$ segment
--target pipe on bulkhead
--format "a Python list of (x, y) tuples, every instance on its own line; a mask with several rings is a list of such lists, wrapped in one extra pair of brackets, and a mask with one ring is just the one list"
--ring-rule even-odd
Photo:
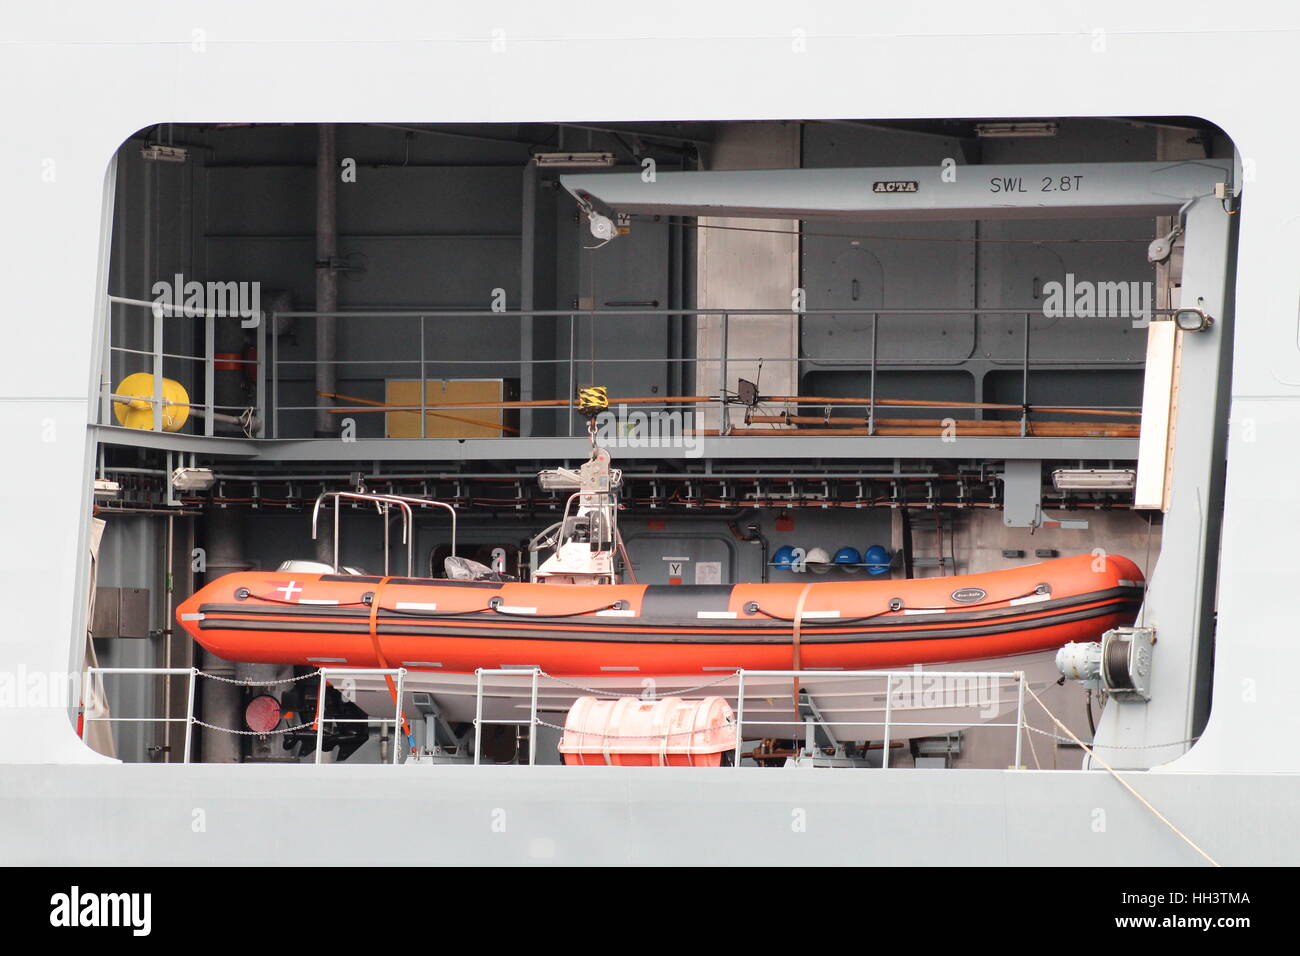
[[(209, 583), (228, 573), (248, 570), (249, 564), (243, 560), (237, 514), (228, 509), (215, 508), (209, 510), (204, 523), (205, 539), (205, 582)], [(222, 681), (201, 678), (199, 686), (201, 697), (200, 711), (204, 722), (219, 727), (242, 729), (241, 699), (240, 687)], [(201, 737), (201, 761), (207, 763), (234, 763), (240, 761), (241, 753), (238, 736), (204, 728)], [(238, 678), (236, 665), (203, 649), (199, 666), (203, 672), (227, 679)]]
[[(315, 435), (318, 439), (338, 435), (338, 420), (328, 407), (334, 404), (334, 400), (319, 393), (336, 393), (337, 319), (332, 315), (338, 308), (337, 272), (334, 267), (337, 256), (337, 193), (338, 173), (336, 128), (334, 124), (318, 124), (316, 179), (315, 310), (320, 313), (315, 320), (315, 390), (317, 394), (311, 405), (323, 406), (316, 410)], [(332, 528), (326, 526), (315, 541), (316, 559), (322, 561), (332, 561), (333, 545)]]
[[(315, 333), (315, 376), (316, 392), (333, 394), (337, 390), (334, 361), (337, 353), (336, 320), (332, 313), (337, 312), (338, 296), (336, 262), (338, 251), (337, 197), (338, 171), (336, 129), (335, 124), (318, 124), (316, 175), (315, 311), (327, 315), (317, 315)], [(316, 437), (333, 437), (338, 431), (336, 418), (326, 406), (316, 410)], [(313, 405), (330, 406), (334, 401), (317, 393)]]

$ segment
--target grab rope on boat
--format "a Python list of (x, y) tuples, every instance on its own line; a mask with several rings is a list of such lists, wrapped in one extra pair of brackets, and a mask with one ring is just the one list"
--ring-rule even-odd
[[(849, 618), (835, 618), (835, 624), (854, 623), (905, 610), (916, 611), (932, 611), (936, 613), (944, 613), (948, 611), (960, 611), (1005, 603), (1042, 594), (1050, 595), (1050, 589), (1046, 584), (1041, 584), (1023, 594), (975, 603), (957, 605), (909, 608), (898, 598), (893, 598), (885, 609), (871, 614)], [(788, 623), (797, 623), (797, 617), (785, 617), (774, 614), (765, 610), (755, 602), (750, 602), (746, 609), (749, 613), (760, 614), (770, 619)], [(807, 588), (815, 586), (811, 583)]]
[[(553, 614), (541, 614), (533, 612), (515, 612), (494, 603), (482, 608), (439, 612), (426, 610), (416, 610), (382, 607), (377, 608), (386, 613), (411, 615), (421, 617), (452, 617), (482, 613), (491, 611), (501, 615), (544, 619), (574, 617), (593, 614), (605, 610), (625, 610), (625, 602), (617, 601), (591, 609)], [(245, 596), (270, 603), (304, 608), (306, 613), (327, 613), (328, 609), (338, 607), (377, 607), (377, 601), (371, 599), (333, 604), (302, 604), (301, 602), (272, 598), (250, 592)]]
[(297, 607), (318, 608), (323, 612), (333, 607), (350, 607), (369, 606), (365, 600), (349, 602), (342, 602), (327, 604), (303, 604), (303, 602), (269, 597), (253, 593), (241, 588), (235, 593), (236, 599), (241, 599), (239, 594), (243, 594), (242, 600), (252, 598), (268, 603)]

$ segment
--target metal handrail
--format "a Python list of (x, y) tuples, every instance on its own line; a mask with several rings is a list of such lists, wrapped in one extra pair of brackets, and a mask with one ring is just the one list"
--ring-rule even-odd
[[(882, 363), (879, 354), (879, 325), (882, 317), (946, 318), (956, 316), (1021, 318), (1023, 325), (1024, 350), (1018, 361), (1006, 359), (1007, 368), (1021, 368), (1021, 407), (1029, 407), (1030, 343), (1033, 317), (1042, 308), (951, 308), (690, 309), (609, 308), (512, 310), (416, 308), (320, 312), (301, 310), (263, 313), (256, 327), (257, 360), (238, 360), (256, 368), (255, 437), (279, 437), (279, 412), (303, 412), (340, 407), (336, 404), (280, 405), (280, 365), (309, 367), (322, 363), (316, 358), (279, 359), (279, 337), (267, 333), (281, 318), (400, 319), (420, 321), (419, 358), (331, 359), (329, 363), (341, 366), (395, 365), (419, 366), (421, 404), (387, 407), (385, 411), (420, 412), (420, 437), (427, 437), (427, 359), (424, 346), (426, 321), (503, 318), (570, 319), (571, 327), (579, 318), (592, 320), (624, 317), (665, 318), (693, 317), (719, 320), (720, 352), (715, 356), (610, 357), (599, 361), (606, 366), (664, 363), (683, 368), (718, 363), (715, 399), (727, 406), (729, 369), (739, 362), (797, 366), (810, 360), (820, 366), (869, 368), (871, 401), (865, 412), (867, 435), (876, 434), (878, 409), (875, 403), (879, 370), (934, 364), (905, 361)], [(860, 359), (811, 360), (805, 357), (743, 357), (728, 355), (730, 322), (775, 316), (856, 316), (869, 320), (870, 354)], [(110, 304), (150, 309), (153, 318), (153, 350), (126, 349), (105, 339), (105, 376), (110, 378), (112, 354), (133, 354), (152, 359), (155, 382), (154, 431), (162, 431), (161, 379), (163, 359), (204, 363), (207, 386), (203, 402), (190, 405), (198, 412), (206, 412), (204, 433), (212, 436), (216, 410), (212, 385), (215, 358), (210, 327), (216, 318), (247, 318), (236, 313), (189, 307), (109, 295)], [(163, 351), (161, 317), (168, 314), (203, 317), (209, 328), (203, 356), (181, 356)], [(525, 367), (569, 365), (570, 394), (576, 386), (579, 360), (572, 327), (567, 358), (439, 359), (436, 364), (449, 367)], [(101, 390), (100, 420), (110, 424), (112, 382), (107, 380)], [(1028, 412), (1020, 413), (1020, 434), (1029, 434)], [(723, 413), (720, 423), (723, 435), (730, 429), (729, 416)], [(1132, 362), (1106, 362), (1102, 365), (1128, 365)], [(1128, 410), (1130, 406), (1092, 406)], [(1152, 317), (1172, 310), (1153, 310)], [(574, 434), (570, 417), (569, 434)], [(459, 406), (438, 406), (450, 410)], [(1119, 315), (1099, 317), (1129, 318)]]
[(452, 516), (451, 555), (456, 556), (457, 516), (454, 506), (442, 501), (401, 495), (359, 492), (322, 492), (315, 500), (312, 515), (312, 540), (318, 540), (318, 514), (324, 498), (334, 498), (333, 568), (335, 573), (339, 573), (340, 510), (337, 499), (343, 498), (373, 502), (384, 519), (384, 576), (389, 574), (389, 535), (387, 517), (388, 505), (395, 504), (403, 510), (403, 533), (402, 542), (407, 545), (407, 577), (414, 577), (412, 524), (414, 520), (410, 504), (445, 508)]
[[(162, 433), (164, 403), (162, 391), (164, 358), (179, 361), (203, 362), (205, 393), (203, 403), (189, 403), (189, 407), (204, 418), (204, 435), (214, 436), (216, 420), (239, 423), (234, 416), (222, 416), (214, 400), (215, 342), (213, 330), (217, 318), (247, 320), (250, 316), (214, 309), (198, 309), (183, 305), (111, 295), (105, 297), (110, 304), (148, 309), (152, 322), (152, 350), (137, 350), (113, 345), (111, 317), (104, 328), (104, 345), (98, 423), (111, 424), (111, 409), (115, 398), (112, 371), (114, 353), (133, 354), (152, 359), (153, 392), (153, 431)], [(268, 318), (273, 320), (273, 313), (260, 312), (255, 329), (256, 360), (239, 359), (231, 360), (255, 368), (254, 414), (250, 427), (257, 438), (265, 437), (268, 362), (266, 356)], [(185, 356), (164, 350), (163, 319), (168, 316), (205, 319), (204, 354), (200, 356)], [(273, 346), (278, 339), (271, 335)]]
[[(1017, 686), (1016, 717), (1014, 721), (983, 721), (979, 727), (1016, 728), (1014, 767), (1020, 768), (1025, 730), (1025, 675), (1023, 671), (994, 672), (989, 671), (845, 670), (749, 670), (741, 668), (731, 673), (736, 681), (735, 729), (736, 733), (733, 767), (738, 769), (741, 765), (744, 727), (790, 726), (790, 719), (776, 721), (745, 719), (746, 679), (767, 678), (797, 678), (806, 683), (814, 679), (881, 678), (886, 680), (884, 720), (871, 721), (830, 720), (819, 716), (804, 718), (807, 731), (806, 747), (811, 753), (814, 727), (883, 727), (882, 769), (888, 769), (892, 737), (898, 727), (949, 727), (951, 723), (898, 720), (893, 711), (893, 679), (898, 678), (915, 679), (920, 675), (957, 680), (981, 680), (1014, 681)], [(553, 677), (536, 666), (528, 667), (475, 670), (474, 765), (480, 765), (482, 727), (487, 725), (530, 726), (529, 764), (535, 763), (539, 680)], [(529, 678), (531, 687), (528, 721), (514, 719), (488, 719), (483, 717), (484, 677)], [(611, 690), (611, 696), (641, 696), (635, 693), (620, 695)], [(571, 681), (559, 681), (563, 686), (576, 687)], [(772, 696), (765, 690), (761, 695), (764, 700)], [(947, 706), (956, 708), (966, 705), (952, 704)]]
[(538, 718), (538, 680), (544, 673), (538, 666), (528, 668), (476, 669), (476, 696), (474, 725), (474, 745), (473, 766), (481, 766), (481, 750), (482, 726), (489, 725), (523, 726), (521, 721), (486, 719), (483, 716), (483, 693), (485, 676), (495, 676), (530, 677), (531, 681), (530, 710), (528, 723), (529, 729), (529, 766), (535, 765)]
[[(853, 678), (885, 678), (885, 714), (883, 722), (843, 721), (816, 720), (818, 724), (824, 726), (883, 726), (882, 769), (888, 769), (892, 728), (899, 726), (948, 726), (944, 724), (898, 721), (893, 718), (891, 682), (896, 677), (914, 679), (919, 675), (917, 670), (811, 670), (737, 670), (740, 683), (737, 713), (737, 739), (734, 766), (740, 767), (742, 737), (744, 678), (791, 678), (803, 681), (814, 677)], [(1015, 723), (984, 723), (979, 726), (1001, 726), (1017, 728), (1014, 765), (1019, 768), (1021, 759), (1024, 722), (1024, 686), (1025, 676), (1023, 671), (999, 672), (977, 671), (933, 671), (920, 673), (951, 679), (980, 679), (1013, 680), (1018, 684), (1017, 717)], [(785, 725), (790, 722), (751, 721), (750, 726)]]
[[(385, 724), (392, 723), (394, 728), (393, 765), (397, 765), (403, 748), (397, 744), (403, 719), (402, 712), (403, 683), (408, 671), (404, 668), (375, 668), (321, 667), (319, 671), (320, 679), (314, 723), (316, 732), (315, 763), (322, 764), (322, 747), (325, 723), (377, 723)], [(329, 718), (324, 715), (324, 704), (329, 676), (338, 674), (352, 676), (374, 676), (395, 677), (394, 703), (395, 711), (393, 718)]]
[(161, 723), (184, 722), (186, 726), (184, 744), (183, 764), (191, 763), (191, 750), (192, 732), (194, 724), (195, 683), (199, 672), (197, 668), (139, 667), (106, 667), (93, 666), (85, 668), (87, 676), (111, 674), (154, 676), (168, 676), (189, 675), (186, 717), (167, 717), (128, 718), (111, 716), (97, 717), (83, 714), (83, 722), (154, 722)]
[[(1014, 766), (1020, 769), (1024, 734), (1026, 675), (1021, 671), (822, 670), (749, 670), (740, 668), (710, 683), (719, 687), (729, 677), (736, 678), (735, 743), (733, 768), (740, 769), (745, 727), (790, 726), (792, 720), (745, 720), (746, 681), (758, 678), (797, 679), (804, 683), (818, 679), (886, 679), (884, 721), (829, 720), (819, 715), (803, 720), (807, 729), (806, 750), (813, 751), (813, 727), (884, 727), (881, 768), (888, 769), (893, 734), (897, 727), (947, 727), (951, 723), (898, 720), (892, 709), (894, 678), (913, 680), (920, 676), (960, 680), (1016, 681), (1017, 689), (1015, 721), (984, 721), (977, 726), (1016, 728)], [(321, 763), (324, 723), (393, 724), (395, 738), (392, 763), (398, 764), (402, 748), (397, 742), (403, 722), (402, 705), (407, 668), (359, 668), (343, 666), (322, 666), (318, 672), (320, 682), (313, 725), (316, 733), (315, 763)], [(483, 727), (488, 725), (529, 726), (529, 765), (536, 765), (540, 679), (552, 677), (537, 666), (512, 668), (480, 668), (475, 670), (474, 766), (481, 765)], [(395, 678), (394, 717), (330, 718), (324, 714), (324, 703), (330, 677), (380, 676)], [(196, 668), (136, 667), (95, 667), (86, 668), (87, 677), (99, 674), (122, 674), (167, 676), (188, 675), (189, 683), (186, 717), (84, 717), (85, 721), (186, 723), (183, 763), (191, 763), (196, 678), (202, 673)], [(528, 678), (530, 685), (528, 720), (484, 718), (483, 713), (485, 678)], [(572, 682), (561, 680), (565, 687), (580, 687)], [(618, 695), (610, 690), (612, 696), (642, 696), (638, 693)], [(765, 699), (773, 696), (766, 690), (760, 695)], [(965, 707), (959, 703), (936, 707)]]

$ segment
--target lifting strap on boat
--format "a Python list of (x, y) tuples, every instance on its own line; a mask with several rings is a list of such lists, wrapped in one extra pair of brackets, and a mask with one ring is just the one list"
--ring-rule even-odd
[[(797, 599), (793, 615), (792, 644), (792, 670), (798, 671), (801, 667), (800, 640), (801, 634), (801, 625), (806, 599), (813, 587), (814, 583), (808, 583), (801, 591)], [(800, 723), (802, 719), (799, 706), (800, 684), (799, 679), (796, 675), (793, 679), (793, 698), (795, 722)]]
[[(387, 670), (389, 665), (380, 645), (377, 628), (378, 624), (377, 617), (381, 604), (381, 596), (384, 587), (391, 578), (383, 577), (376, 586), (370, 606), (369, 621), (369, 634), (376, 659), (380, 668)], [(384, 677), (394, 703), (395, 708), (400, 708), (395, 682), (388, 673)], [(402, 732), (409, 741), (411, 737), (410, 727), (403, 710), (401, 714)]]

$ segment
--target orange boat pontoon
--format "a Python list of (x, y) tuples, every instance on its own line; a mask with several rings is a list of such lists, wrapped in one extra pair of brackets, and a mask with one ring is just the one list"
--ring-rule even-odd
[(826, 668), (869, 669), (994, 658), (1058, 647), (1067, 642), (1096, 640), (1107, 629), (1132, 623), (1142, 597), (1143, 579), (1136, 565), (1125, 557), (1085, 555), (979, 574), (921, 579), (829, 581), (696, 586), (490, 582), (350, 574), (248, 571), (228, 574), (202, 588), (177, 608), (178, 623), (209, 651), (230, 660), (315, 666), (404, 667), (414, 670), (466, 673), (481, 668), (536, 666), (555, 675), (595, 675), (623, 671), (670, 676), (745, 669)]

